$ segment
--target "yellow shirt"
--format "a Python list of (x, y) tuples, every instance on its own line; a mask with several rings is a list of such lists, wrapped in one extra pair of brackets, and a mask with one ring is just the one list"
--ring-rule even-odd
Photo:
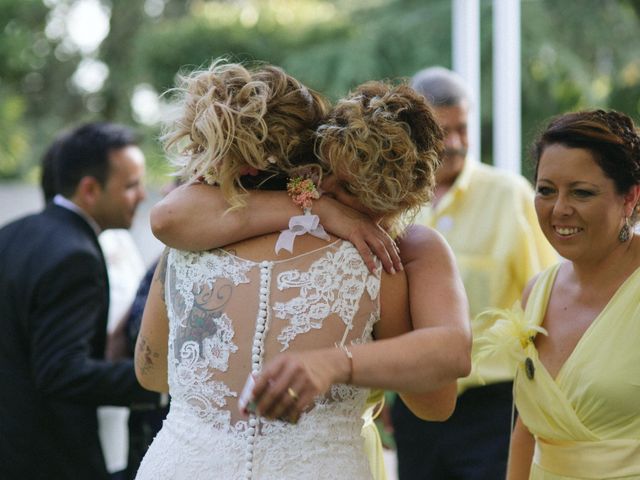
[[(529, 279), (538, 272), (556, 262), (558, 258), (539, 228), (533, 204), (533, 189), (523, 177), (482, 164), (477, 163), (468, 158), (462, 171), (452, 186), (435, 207), (427, 206), (420, 212), (416, 222), (436, 229), (443, 235), (453, 250), (469, 301), (471, 319), (489, 308), (507, 308), (520, 298), (522, 292)], [(472, 354), (473, 365), (472, 374), (458, 382), (459, 393), (470, 387), (510, 380), (514, 377), (507, 364), (500, 361), (483, 361), (480, 367), (475, 366), (475, 348)], [(472, 321), (474, 338), (482, 333)]]

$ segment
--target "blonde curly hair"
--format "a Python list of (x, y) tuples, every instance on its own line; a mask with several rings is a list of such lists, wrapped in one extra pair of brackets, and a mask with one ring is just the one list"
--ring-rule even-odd
[[(199, 179), (219, 186), (232, 209), (245, 206), (246, 185), (259, 179), (262, 183), (274, 176), (286, 177), (289, 171), (304, 162), (314, 162), (313, 145), (315, 130), (328, 113), (328, 102), (319, 94), (309, 89), (278, 67), (263, 65), (252, 68), (216, 59), (207, 70), (196, 71), (179, 77), (178, 86), (171, 91), (178, 95), (180, 109), (176, 119), (167, 126), (162, 139), (167, 152), (177, 151), (178, 156), (173, 162), (179, 167), (179, 174), (186, 182)], [(257, 176), (251, 179), (249, 172)]]
[(430, 199), (435, 185), (435, 171), (440, 162), (444, 135), (435, 118), (433, 111), (424, 98), (406, 84), (394, 85), (382, 82), (368, 82), (358, 87), (344, 99), (338, 101), (327, 122), (319, 127), (316, 152), (325, 168), (344, 178), (348, 184), (350, 193), (355, 196), (364, 207), (373, 212), (384, 216), (388, 228), (397, 234), (414, 218), (420, 207)]

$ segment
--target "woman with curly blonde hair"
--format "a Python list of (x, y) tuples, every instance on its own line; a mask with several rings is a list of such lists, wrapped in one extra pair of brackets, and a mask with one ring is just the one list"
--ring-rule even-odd
[(181, 77), (179, 87), (171, 90), (180, 106), (178, 120), (167, 125), (163, 140), (167, 151), (176, 151), (180, 154), (173, 160), (179, 175), (185, 181), (201, 180), (218, 185), (224, 196), (233, 208), (245, 206), (246, 188), (272, 178), (280, 178), (296, 165), (313, 159), (312, 144), (316, 128), (328, 113), (328, 102), (317, 93), (309, 89), (277, 67), (265, 65), (252, 71), (241, 65), (216, 60), (207, 71), (197, 71)]
[[(407, 84), (393, 87), (381, 82), (369, 82), (358, 87), (352, 95), (339, 101), (324, 124), (318, 128), (316, 151), (324, 167), (334, 174), (334, 179), (341, 179), (338, 186), (347, 187), (346, 191), (366, 209), (370, 217), (385, 218), (385, 224), (396, 236), (408, 225), (422, 205), (430, 199), (435, 182), (435, 170), (439, 164), (440, 145), (442, 141), (440, 131), (428, 106)], [(324, 182), (322, 187), (329, 190), (331, 182)], [(352, 202), (343, 196), (345, 205)]]
[[(273, 479), (314, 478), (372, 479), (361, 436), (362, 416), (370, 388), (398, 390), (415, 412), (426, 418), (447, 418), (455, 402), (455, 380), (469, 370), (469, 341), (464, 295), (451, 255), (443, 241), (433, 231), (409, 231), (402, 254), (416, 257), (407, 261), (408, 276), (422, 282), (419, 297), (407, 284), (405, 272), (385, 273), (371, 255), (364, 261), (352, 243), (327, 234), (297, 236), (287, 252), (275, 253), (276, 231), (301, 212), (283, 191), (264, 191), (286, 175), (294, 175), (300, 162), (280, 159), (271, 152), (248, 161), (236, 153), (188, 170), (193, 179), (202, 177), (213, 185), (191, 184), (155, 210), (171, 219), (163, 232), (168, 244), (178, 248), (202, 249), (221, 246), (225, 248), (198, 253), (170, 250), (151, 290), (136, 351), (139, 379), (148, 389), (167, 390), (167, 370), (172, 398), (171, 413), (142, 466), (139, 478), (204, 478), (215, 472), (216, 477)], [(336, 172), (322, 179), (323, 196), (313, 202), (312, 211), (324, 222), (324, 212), (337, 218), (335, 225), (351, 224), (353, 217), (368, 228), (376, 242), (360, 237), (361, 250), (374, 244), (387, 253), (388, 269), (397, 255), (394, 244), (381, 235), (385, 229), (362, 220), (372, 218), (386, 228), (400, 228), (402, 215), (427, 199), (433, 186), (433, 173), (442, 145), (442, 135), (426, 102), (407, 87), (375, 83), (363, 86), (339, 104), (318, 130), (317, 150), (321, 165)], [(209, 150), (213, 137), (202, 136), (199, 125), (222, 123), (220, 109), (208, 107), (203, 95), (201, 114), (180, 121), (186, 133), (174, 143), (189, 137), (188, 156)], [(227, 161), (240, 163), (226, 182), (235, 182), (238, 194), (224, 188), (220, 175)], [(247, 389), (249, 407), (240, 401), (247, 377), (256, 383)], [(265, 136), (255, 134), (254, 141), (261, 144), (278, 131), (268, 128)], [(431, 257), (428, 271), (418, 259), (426, 249)], [(247, 207), (233, 208), (240, 194)], [(245, 138), (235, 137), (228, 145), (240, 142), (248, 149)], [(431, 302), (429, 313), (413, 309), (424, 305)], [(337, 159), (350, 150), (349, 162)], [(409, 287), (416, 301), (409, 306)], [(182, 224), (172, 232), (172, 221)], [(242, 102), (233, 108), (242, 113)]]

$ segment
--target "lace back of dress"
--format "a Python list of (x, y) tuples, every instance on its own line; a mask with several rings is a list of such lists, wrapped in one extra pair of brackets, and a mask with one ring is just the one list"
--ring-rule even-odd
[[(254, 262), (237, 257), (221, 250), (202, 253), (170, 251), (166, 295), (170, 324), (169, 351), (169, 380), (173, 403), (181, 403), (200, 419), (219, 429), (235, 429), (247, 427), (237, 408), (238, 398), (251, 371), (260, 371), (266, 363), (281, 352), (294, 352), (370, 341), (374, 324), (379, 319), (379, 274), (371, 275), (354, 247), (349, 242), (337, 241), (325, 247), (284, 261)], [(326, 397), (317, 399), (316, 406), (345, 402), (358, 403), (351, 408), (361, 408), (367, 394), (365, 390), (335, 385)]]

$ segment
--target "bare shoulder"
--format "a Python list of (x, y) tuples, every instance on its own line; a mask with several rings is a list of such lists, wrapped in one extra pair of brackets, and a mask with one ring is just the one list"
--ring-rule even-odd
[(453, 262), (453, 255), (449, 246), (440, 233), (433, 229), (422, 225), (410, 225), (399, 240), (400, 253), (402, 261), (406, 266), (412, 262), (427, 260), (438, 262), (445, 261), (446, 263)]
[[(553, 285), (553, 291), (561, 290), (569, 283), (565, 276), (569, 265), (569, 261), (564, 261), (559, 264), (556, 280)], [(548, 269), (535, 274), (528, 282), (524, 288), (521, 298), (521, 305), (523, 309), (526, 308), (527, 303), (533, 288), (542, 274), (550, 269)]]
[(276, 253), (275, 247), (281, 232), (277, 233), (271, 233), (254, 237), (231, 244), (225, 246), (224, 249), (234, 254), (251, 261), (263, 261), (261, 260), (276, 261), (285, 260), (322, 249), (329, 246), (339, 240), (330, 234), (328, 240), (317, 238), (311, 235), (302, 235), (295, 238), (292, 252), (283, 249)]
[(540, 274), (538, 273), (531, 278), (523, 290), (521, 301), (522, 309), (526, 308), (527, 303), (533, 287), (538, 279)]
[(413, 326), (418, 327), (431, 327), (440, 326), (451, 327), (462, 333), (467, 342), (470, 338), (468, 321), (469, 316), (465, 291), (452, 251), (442, 236), (433, 229), (421, 226), (411, 226), (405, 233), (400, 243), (400, 253), (408, 280)]

